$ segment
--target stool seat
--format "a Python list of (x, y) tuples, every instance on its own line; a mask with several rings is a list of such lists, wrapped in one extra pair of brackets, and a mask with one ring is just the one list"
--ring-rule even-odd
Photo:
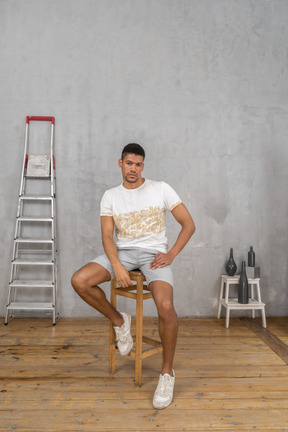
[[(225, 327), (228, 328), (229, 324), (230, 310), (252, 310), (252, 317), (255, 318), (255, 310), (261, 310), (262, 316), (262, 325), (265, 329), (266, 327), (265, 304), (261, 301), (260, 284), (260, 278), (248, 278), (248, 286), (250, 290), (249, 296), (249, 300), (247, 304), (242, 304), (238, 302), (238, 298), (233, 298), (229, 297), (230, 285), (238, 285), (239, 281), (240, 275), (231, 276), (225, 275), (221, 275), (221, 280), (219, 297), (218, 302), (218, 311), (217, 318), (220, 318), (221, 312), (221, 306), (226, 307), (226, 314)], [(256, 287), (257, 299), (254, 296), (254, 286)]]
[[(143, 273), (138, 269), (129, 272), (130, 279), (136, 283), (127, 287), (118, 287), (116, 279), (111, 280), (111, 291), (110, 295), (111, 305), (116, 309), (118, 295), (136, 300), (136, 334), (131, 337), (133, 337), (134, 345), (128, 356), (135, 360), (135, 385), (140, 386), (142, 382), (142, 360), (153, 355), (163, 351), (163, 348), (161, 342), (143, 335), (143, 301), (152, 298), (152, 294), (148, 286), (144, 283), (146, 279)], [(110, 324), (109, 345), (109, 367), (110, 373), (115, 373), (115, 352), (117, 349), (115, 338), (115, 334), (112, 321)], [(143, 343), (150, 345), (152, 348), (143, 351)]]

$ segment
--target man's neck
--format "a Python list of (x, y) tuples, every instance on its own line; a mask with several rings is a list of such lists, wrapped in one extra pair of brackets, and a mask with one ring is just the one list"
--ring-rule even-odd
[(145, 180), (146, 179), (141, 177), (136, 183), (131, 183), (124, 180), (122, 184), (125, 189), (136, 189), (143, 185), (145, 181)]

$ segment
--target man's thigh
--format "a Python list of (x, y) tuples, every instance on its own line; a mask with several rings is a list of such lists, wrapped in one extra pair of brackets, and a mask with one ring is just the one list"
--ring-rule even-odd
[[(118, 258), (121, 263), (126, 269), (128, 271), (134, 270), (138, 267), (137, 256), (137, 250), (132, 248), (130, 249), (120, 249), (116, 252), (118, 253)], [(92, 263), (95, 263), (100, 265), (106, 269), (109, 273), (112, 280), (115, 276), (111, 263), (106, 254), (103, 255), (99, 256), (92, 261)]]
[(169, 283), (162, 281), (155, 281), (150, 283), (149, 287), (153, 297), (155, 303), (157, 307), (161, 305), (166, 302), (172, 304), (173, 304), (173, 287)]
[(173, 287), (174, 282), (173, 279), (173, 274), (171, 266), (162, 267), (162, 268), (151, 269), (150, 264), (148, 265), (140, 266), (140, 269), (145, 276), (146, 277), (147, 283), (149, 286), (154, 282), (161, 282), (165, 284), (169, 285)]
[(173, 278), (173, 274), (172, 269), (170, 265), (161, 268), (151, 269), (150, 266), (152, 261), (154, 260), (155, 256), (158, 252), (157, 250), (143, 249), (139, 248), (138, 255), (138, 267), (146, 277), (147, 284), (150, 285), (154, 281), (161, 281), (166, 282), (172, 286), (174, 283)]
[(91, 262), (81, 268), (76, 272), (74, 276), (82, 280), (87, 284), (91, 286), (95, 286), (107, 281), (111, 280), (111, 276), (108, 270), (99, 264), (97, 263)]

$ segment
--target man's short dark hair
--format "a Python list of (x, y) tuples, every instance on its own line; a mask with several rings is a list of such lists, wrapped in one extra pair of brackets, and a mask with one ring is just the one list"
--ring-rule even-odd
[(145, 153), (144, 149), (138, 144), (136, 143), (129, 143), (124, 147), (122, 151), (121, 158), (123, 160), (126, 154), (134, 154), (139, 155), (143, 157), (143, 161), (145, 158)]

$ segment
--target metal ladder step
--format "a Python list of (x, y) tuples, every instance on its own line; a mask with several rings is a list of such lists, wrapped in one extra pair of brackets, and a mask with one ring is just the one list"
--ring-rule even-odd
[(20, 198), (18, 199), (25, 200), (29, 200), (34, 201), (32, 200), (40, 201), (53, 200), (53, 197), (48, 195), (22, 195), (18, 197)]
[(42, 302), (44, 303), (20, 302), (11, 302), (10, 304), (6, 306), (8, 310), (48, 310), (50, 311), (55, 309), (55, 305), (52, 304), (54, 303)]
[(15, 259), (12, 261), (12, 265), (49, 265), (53, 266), (54, 264), (55, 263), (51, 260), (43, 260), (21, 259)]
[[(25, 255), (31, 255), (35, 256), (36, 254), (39, 255), (49, 255), (49, 260), (50, 258), (50, 257), (53, 252), (53, 250), (51, 249), (21, 249), (20, 248), (19, 253), (21, 253), (21, 259), (25, 258), (22, 256)], [(48, 257), (45, 258), (48, 260)], [(16, 259), (16, 256), (15, 258), (12, 259)], [(52, 260), (52, 257), (51, 258)]]
[(36, 287), (37, 288), (53, 288), (54, 286), (53, 282), (49, 280), (15, 280), (9, 283), (9, 285), (12, 287), (17, 287), (32, 288)]
[(51, 217), (43, 217), (25, 216), (21, 216), (17, 218), (18, 221), (25, 222), (53, 222), (53, 218)]
[(35, 243), (37, 244), (42, 243), (47, 244), (51, 244), (55, 241), (53, 239), (49, 239), (29, 238), (20, 238), (20, 237), (13, 240), (17, 243)]
[(26, 178), (30, 180), (30, 179), (34, 180), (32, 179), (41, 180), (50, 180), (51, 178), (51, 174), (43, 176), (42, 175), (40, 176), (35, 175), (35, 176), (28, 175), (24, 175), (24, 178)]

